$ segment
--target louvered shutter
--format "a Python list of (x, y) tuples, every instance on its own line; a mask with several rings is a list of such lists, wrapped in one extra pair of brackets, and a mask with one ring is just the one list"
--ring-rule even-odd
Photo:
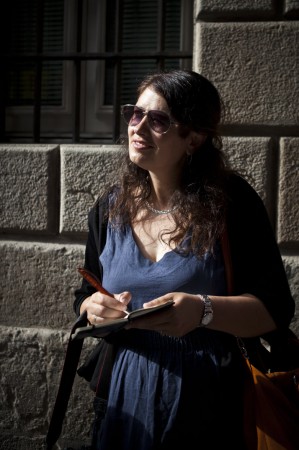
[[(139, 0), (124, 0), (123, 5), (122, 46), (122, 52), (136, 52), (145, 54), (159, 50), (158, 37), (159, 39), (158, 26), (158, 4), (159, 0), (143, 1)], [(122, 84), (121, 97), (121, 103), (131, 103), (135, 101), (136, 91), (136, 83), (146, 75), (157, 70), (157, 62), (155, 58), (149, 59), (138, 59), (129, 60), (125, 59), (122, 64), (121, 79)], [(166, 16), (164, 34), (164, 51), (180, 50), (181, 32), (181, 0), (166, 1)], [(115, 11), (111, 3), (109, 8), (107, 8), (107, 17), (106, 22), (109, 26), (106, 32), (106, 41), (108, 45), (107, 51), (112, 50), (114, 46), (114, 42), (112, 33), (114, 29)], [(113, 86), (111, 80), (113, 80), (113, 69), (112, 65), (106, 64), (105, 104), (112, 104), (113, 94)], [(165, 63), (165, 68), (174, 68), (179, 67), (179, 59), (169, 60)]]
[[(38, 43), (37, 40), (38, 0), (14, 0), (8, 19), (11, 27), (9, 47), (9, 51), (14, 54), (36, 53)], [(33, 104), (34, 100), (34, 86), (36, 69), (36, 65), (32, 62), (20, 61), (10, 67), (8, 79), (9, 84), (8, 95), (8, 104), (12, 106), (28, 106)], [(42, 51), (47, 52), (63, 51), (64, 0), (44, 0)], [(43, 62), (42, 71), (42, 90), (41, 97), (42, 105), (51, 106), (58, 106), (62, 104), (63, 63), (54, 61)]]

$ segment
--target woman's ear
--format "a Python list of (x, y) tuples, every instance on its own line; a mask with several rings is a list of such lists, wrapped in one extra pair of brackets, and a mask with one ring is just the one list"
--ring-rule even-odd
[(187, 154), (192, 155), (205, 141), (207, 137), (207, 135), (202, 133), (194, 132), (196, 131), (191, 131), (187, 139)]

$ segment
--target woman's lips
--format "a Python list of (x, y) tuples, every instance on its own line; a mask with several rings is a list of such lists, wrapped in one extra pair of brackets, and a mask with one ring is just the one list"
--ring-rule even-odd
[(135, 149), (143, 149), (151, 147), (151, 145), (145, 141), (134, 140), (133, 139), (132, 144)]

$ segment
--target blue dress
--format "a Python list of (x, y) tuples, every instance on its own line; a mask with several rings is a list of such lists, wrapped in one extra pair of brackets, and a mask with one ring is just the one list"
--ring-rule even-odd
[[(97, 444), (98, 450), (140, 450), (217, 449), (226, 445), (230, 448), (243, 449), (241, 434), (235, 431), (241, 429), (240, 396), (240, 359), (234, 336), (202, 328), (197, 329), (180, 338), (164, 336), (157, 332), (145, 330), (126, 330), (118, 333), (117, 340), (119, 346), (112, 375), (107, 411)], [(135, 241), (130, 226), (124, 231), (119, 231), (108, 225), (106, 245), (100, 258), (103, 269), (103, 285), (111, 292), (131, 291), (132, 298), (128, 309), (142, 308), (143, 303), (170, 292), (204, 293), (217, 295), (224, 294), (226, 290), (224, 270), (220, 249), (213, 256), (209, 254), (199, 260), (192, 252), (186, 256), (177, 251), (168, 251), (159, 262), (153, 262), (143, 256)]]

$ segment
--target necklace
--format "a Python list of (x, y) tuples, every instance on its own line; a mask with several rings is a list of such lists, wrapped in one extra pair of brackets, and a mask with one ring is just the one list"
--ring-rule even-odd
[(158, 215), (162, 215), (171, 213), (175, 211), (178, 207), (178, 205), (173, 207), (173, 208), (165, 210), (156, 209), (151, 206), (146, 200), (145, 203), (145, 204), (148, 209), (152, 212)]

